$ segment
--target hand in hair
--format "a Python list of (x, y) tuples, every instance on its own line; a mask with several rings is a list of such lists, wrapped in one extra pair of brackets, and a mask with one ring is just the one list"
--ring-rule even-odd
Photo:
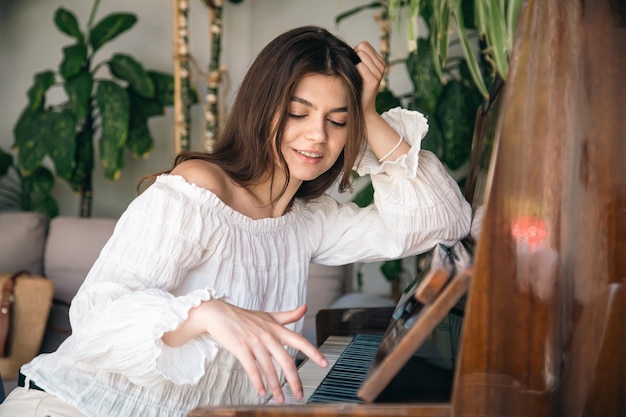
[(354, 49), (358, 55), (361, 61), (356, 66), (363, 81), (362, 103), (363, 109), (366, 114), (372, 111), (376, 113), (375, 101), (378, 90), (385, 71), (385, 65), (384, 61), (371, 44), (366, 41), (362, 41)]
[(382, 119), (376, 108), (376, 96), (379, 90), (380, 84), (385, 72), (385, 63), (381, 56), (377, 53), (373, 46), (364, 40), (354, 48), (361, 61), (356, 67), (363, 81), (362, 104), (366, 124), (367, 140), (374, 154), (381, 160), (395, 160), (401, 155), (407, 153), (410, 147), (401, 137), (398, 133), (393, 130), (389, 124)]

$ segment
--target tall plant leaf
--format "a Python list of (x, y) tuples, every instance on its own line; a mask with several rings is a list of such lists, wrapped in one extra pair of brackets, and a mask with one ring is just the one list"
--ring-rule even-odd
[(77, 75), (66, 82), (64, 86), (69, 102), (70, 108), (75, 116), (77, 124), (80, 124), (85, 118), (90, 110), (91, 106), (90, 104), (93, 85), (93, 79), (91, 74), (86, 68)]
[(46, 122), (47, 112), (31, 112), (27, 109), (18, 122), (14, 130), (15, 142), (15, 147), (18, 152), (17, 162), (20, 167), (22, 172), (26, 174), (34, 172), (41, 163), (46, 154), (45, 141), (45, 135), (48, 133), (46, 129)]
[(105, 17), (100, 21), (90, 30), (89, 37), (89, 41), (94, 51), (98, 50), (102, 46), (133, 26), (137, 22), (137, 18), (135, 15), (126, 13), (114, 13)]
[(488, 35), (491, 48), (491, 53), (496, 66), (502, 73), (503, 79), (505, 79), (508, 72), (508, 64), (507, 35), (505, 15), (499, 1), (491, 1), (487, 17), (488, 21), (487, 25), (488, 31)]
[(75, 150), (75, 140), (76, 124), (75, 119), (71, 110), (66, 110), (59, 112), (48, 112), (43, 119), (44, 127), (46, 134), (42, 138), (47, 153), (53, 161), (57, 175), (65, 179), (71, 178), (73, 167), (73, 161)]
[(130, 104), (128, 96), (125, 90), (114, 82), (108, 81), (100, 81), (96, 93), (96, 101), (101, 117), (100, 158), (104, 168), (104, 173), (107, 178), (115, 180), (119, 178), (123, 164), (123, 151), (128, 135)]
[(96, 94), (96, 101), (101, 117), (102, 141), (113, 143), (115, 148), (120, 148), (125, 144), (128, 131), (129, 115), (130, 105), (128, 96), (123, 88), (113, 81), (104, 80), (99, 82)]
[(155, 144), (148, 128), (148, 120), (138, 112), (132, 112), (130, 120), (128, 138), (126, 142), (126, 147), (135, 158), (144, 158), (148, 157)]
[(453, 2), (453, 16), (457, 27), (457, 31), (470, 73), (475, 84), (481, 94), (485, 99), (488, 98), (489, 94), (483, 79), (481, 70), (475, 55), (469, 42), (464, 25), (463, 14), (461, 6), (461, 0), (449, 0)]
[(429, 27), (432, 32), (429, 36), (430, 42), (431, 44), (432, 58), (434, 62), (434, 68), (439, 78), (444, 82), (443, 71), (447, 58), (448, 42), (449, 19), (450, 9), (446, 0), (436, 2), (433, 4)]
[(101, 160), (104, 170), (104, 174), (106, 178), (116, 181), (120, 178), (122, 170), (124, 166), (124, 147), (115, 147), (111, 141), (106, 141), (100, 140), (99, 145)]
[(144, 69), (142, 65), (131, 56), (126, 54), (114, 54), (108, 64), (112, 74), (116, 77), (129, 83), (132, 89), (145, 98), (150, 98), (154, 97), (155, 91), (155, 86), (153, 81), (149, 74)]
[(513, 48), (513, 41), (515, 34), (519, 13), (521, 6), (522, 0), (512, 0), (507, 3), (507, 17), (506, 21), (507, 33), (507, 48), (510, 54)]
[(54, 22), (56, 26), (61, 32), (73, 37), (81, 43), (84, 43), (84, 36), (79, 27), (78, 20), (74, 14), (70, 11), (62, 7), (61, 7), (56, 10), (54, 17)]

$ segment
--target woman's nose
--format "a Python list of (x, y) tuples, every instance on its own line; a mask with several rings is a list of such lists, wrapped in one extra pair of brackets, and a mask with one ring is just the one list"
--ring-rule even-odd
[(322, 143), (327, 140), (327, 135), (325, 123), (325, 120), (311, 120), (310, 124), (307, 131), (307, 139), (313, 141)]

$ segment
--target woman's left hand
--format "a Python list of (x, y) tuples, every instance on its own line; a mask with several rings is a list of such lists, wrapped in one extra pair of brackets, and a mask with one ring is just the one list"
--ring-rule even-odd
[(362, 41), (354, 49), (361, 61), (356, 67), (363, 81), (362, 103), (365, 114), (371, 111), (376, 112), (375, 101), (378, 90), (385, 71), (385, 62), (372, 45), (366, 41)]

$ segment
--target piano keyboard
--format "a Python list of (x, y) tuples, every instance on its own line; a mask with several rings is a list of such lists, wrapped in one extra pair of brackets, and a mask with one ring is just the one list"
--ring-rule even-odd
[[(303, 387), (303, 398), (298, 401), (287, 383), (282, 387), (286, 404), (326, 403), (331, 402), (363, 402), (356, 395), (356, 393), (367, 376), (370, 366), (373, 361), (383, 336), (375, 335), (360, 334), (355, 336), (330, 336), (322, 345), (319, 350), (327, 358), (329, 365), (325, 368), (321, 368), (311, 360), (305, 360), (298, 369)], [(278, 404), (272, 397), (268, 404)]]

